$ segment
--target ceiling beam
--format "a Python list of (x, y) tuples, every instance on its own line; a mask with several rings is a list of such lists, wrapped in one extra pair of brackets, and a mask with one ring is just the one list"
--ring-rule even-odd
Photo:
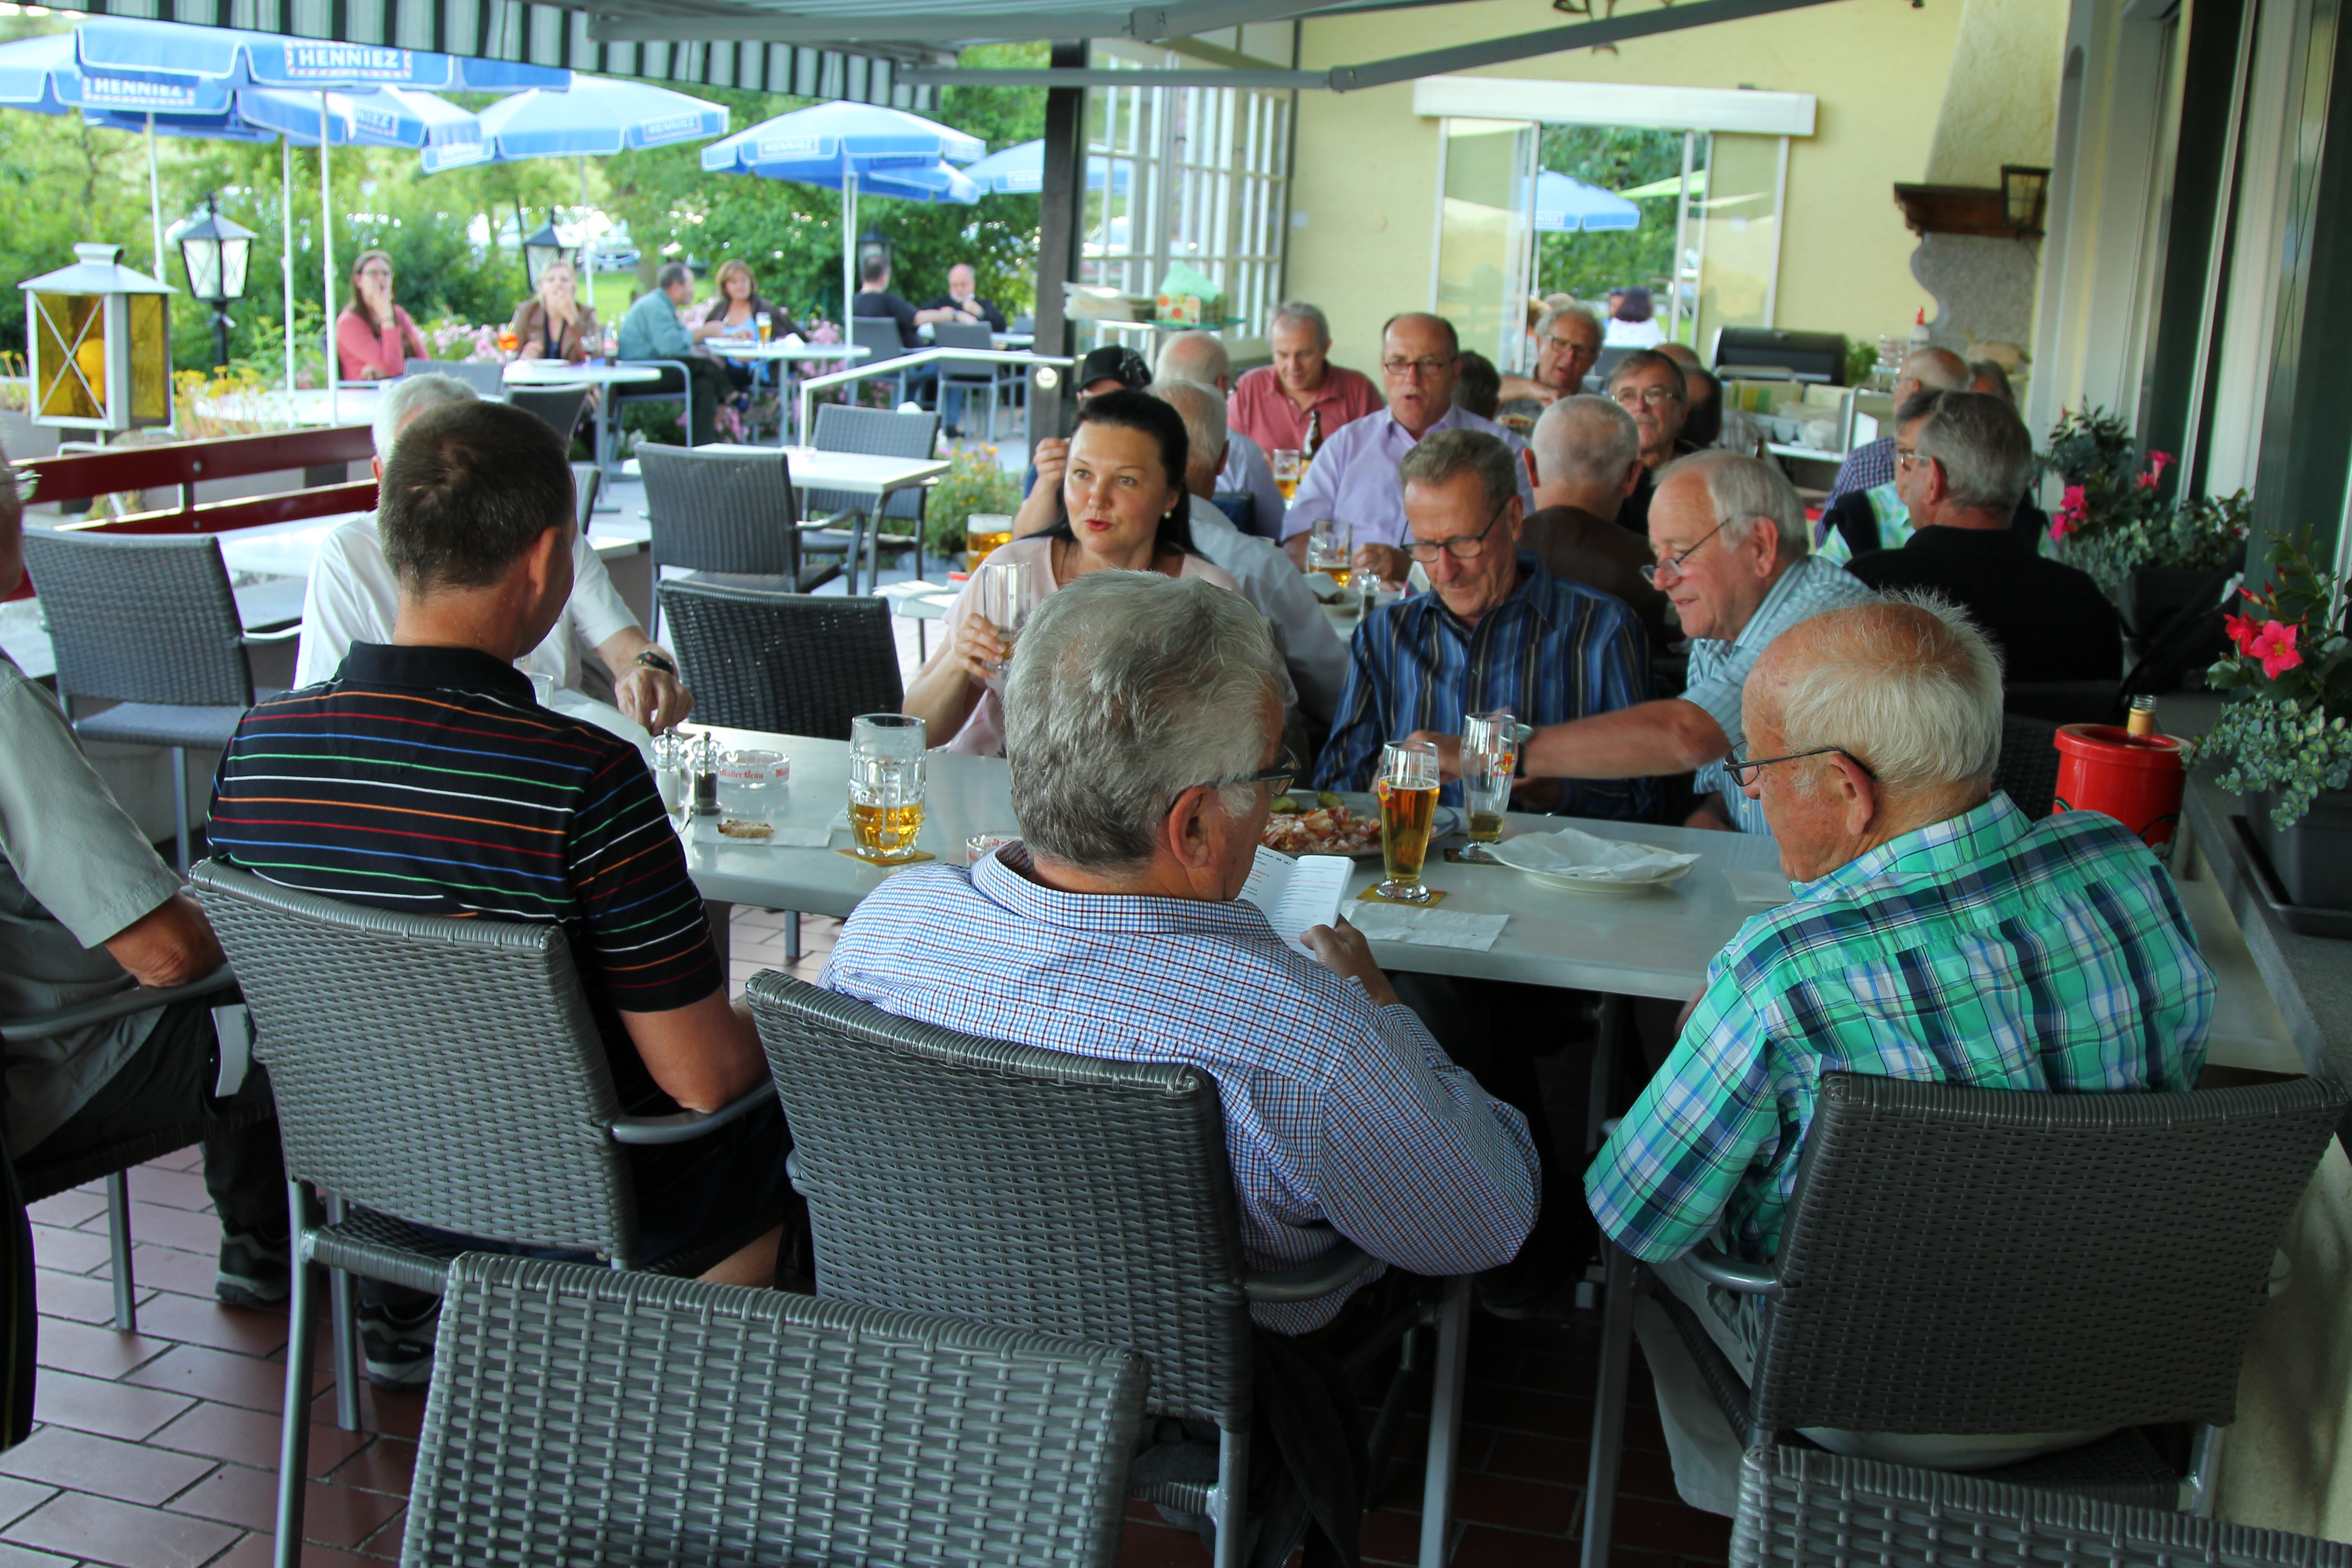
[(1157, 6), (1134, 7), (1110, 4), (1085, 12), (1025, 13), (1011, 26), (987, 27), (985, 17), (942, 7), (898, 15), (878, 6), (854, 16), (793, 14), (787, 0), (782, 4), (711, 0), (691, 5), (694, 31), (681, 31), (682, 16), (649, 16), (634, 3), (627, 11), (591, 9), (591, 37), (606, 41), (693, 39), (844, 45), (843, 35), (849, 32), (864, 42), (910, 42), (935, 45), (950, 51), (957, 43), (1032, 40), (1042, 25), (1058, 37), (1134, 37), (1156, 41), (1254, 22), (1277, 21), (1317, 13), (1331, 0), (1177, 0)]

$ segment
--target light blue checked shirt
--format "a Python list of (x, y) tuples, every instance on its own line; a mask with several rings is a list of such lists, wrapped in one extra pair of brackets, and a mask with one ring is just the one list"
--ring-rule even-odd
[[(821, 984), (898, 1016), (975, 1035), (1099, 1058), (1191, 1064), (1213, 1076), (1220, 1092), (1245, 1258), (1254, 1268), (1296, 1268), (1323, 1255), (1342, 1235), (1379, 1259), (1428, 1277), (1475, 1273), (1515, 1258), (1537, 1215), (1538, 1159), (1520, 1112), (1488, 1097), (1404, 1006), (1373, 1007), (1360, 986), (1287, 948), (1253, 904), (1061, 892), (1030, 879), (1026, 850), (1015, 845), (970, 868), (930, 865), (894, 874), (847, 918)], [(1278, 1333), (1299, 1334), (1328, 1323), (1356, 1288), (1384, 1271), (1374, 1268), (1347, 1289), (1308, 1302), (1254, 1305), (1255, 1321)]]
[(1975, 810), (1898, 837), (1795, 891), (1795, 901), (1751, 918), (1709, 967), (1707, 986), (1674, 1049), (1585, 1174), (1587, 1201), (1603, 1228), (1633, 1255), (1654, 1263), (1680, 1257), (1721, 1226), (1727, 1248), (1758, 1263), (1774, 1258), (1822, 1074), (1837, 1071), (2028, 1092), (2183, 1091), (2192, 1088), (2205, 1059), (2215, 986), (2169, 875), (2138, 837), (2102, 813), (2065, 811), (2035, 822), (1998, 793)]
[[(1757, 611), (1736, 639), (1694, 638), (1691, 642), (1684, 699), (1703, 709), (1719, 723), (1735, 752), (1744, 746), (1741, 701), (1746, 679), (1772, 640), (1790, 627), (1815, 615), (1873, 598), (1874, 592), (1840, 566), (1810, 553), (1796, 560), (1773, 584)], [(1694, 783), (1697, 791), (1717, 790), (1736, 826), (1744, 833), (1770, 834), (1760, 805), (1734, 784), (1720, 762), (1697, 770)]]

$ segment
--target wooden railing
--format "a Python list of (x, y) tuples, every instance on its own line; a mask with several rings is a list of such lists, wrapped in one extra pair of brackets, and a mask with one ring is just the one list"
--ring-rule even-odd
[(370, 509), (376, 505), (374, 481), (332, 481), (266, 495), (198, 503), (194, 497), (196, 483), (293, 470), (346, 472), (348, 464), (373, 456), (369, 426), (355, 425), (27, 458), (13, 462), (25, 502), (71, 505), (110, 494), (178, 488), (179, 505), (68, 526), (96, 531), (153, 534), (223, 532), (266, 523)]

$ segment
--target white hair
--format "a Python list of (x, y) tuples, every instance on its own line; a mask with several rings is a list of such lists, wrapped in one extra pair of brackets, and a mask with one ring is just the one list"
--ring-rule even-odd
[(1162, 378), (1147, 390), (1171, 405), (1184, 421), (1192, 462), (1206, 464), (1213, 474), (1220, 468), (1230, 437), (1224, 398), (1213, 388), (1190, 380)]
[(1219, 381), (1231, 375), (1231, 362), (1227, 349), (1215, 336), (1204, 331), (1188, 331), (1171, 336), (1160, 348), (1154, 366), (1154, 379), (1160, 383), (1190, 382), (1214, 388)]
[(390, 382), (378, 395), (371, 428), (373, 451), (379, 461), (389, 461), (397, 437), (415, 418), (432, 408), (452, 404), (479, 400), (471, 385), (452, 376), (436, 373), (406, 375)]
[(1546, 482), (1568, 482), (1581, 487), (1620, 484), (1639, 455), (1639, 428), (1630, 413), (1612, 398), (1582, 394), (1556, 399), (1539, 416), (1529, 437), (1540, 479)]
[(1046, 597), (1022, 631), (1007, 672), (1003, 700), (1013, 812), (1030, 847), (1051, 860), (1096, 870), (1131, 869), (1149, 861), (1170, 808), (1186, 789), (1224, 784), (1220, 805), (1232, 816), (1250, 809), (1249, 791), (1234, 783), (1257, 771), (1280, 721), (1279, 657), (1266, 622), (1243, 596), (1198, 578), (1171, 579), (1149, 572), (1102, 571), (1086, 574)]
[(1759, 520), (1772, 521), (1780, 538), (1779, 556), (1790, 561), (1811, 552), (1811, 527), (1801, 498), (1778, 465), (1727, 449), (1706, 449), (1668, 463), (1655, 477), (1660, 487), (1681, 473), (1696, 472), (1703, 478), (1717, 523), (1727, 544), (1744, 543)]
[(1922, 390), (1963, 391), (1969, 385), (1971, 375), (1967, 361), (1950, 350), (1930, 347), (1913, 352), (1898, 365), (1897, 379), (1914, 380)]
[(1808, 646), (1795, 653), (1796, 670), (1781, 679), (1769, 700), (1789, 752), (1833, 746), (1865, 764), (1894, 793), (1928, 792), (1990, 780), (1999, 760), (2003, 731), (2002, 665), (1999, 652), (1966, 612), (1934, 594), (1895, 592), (1801, 622)]
[(1328, 317), (1318, 306), (1301, 300), (1284, 301), (1276, 310), (1269, 322), (1269, 333), (1286, 321), (1311, 328), (1322, 342), (1328, 345), (1332, 339)]

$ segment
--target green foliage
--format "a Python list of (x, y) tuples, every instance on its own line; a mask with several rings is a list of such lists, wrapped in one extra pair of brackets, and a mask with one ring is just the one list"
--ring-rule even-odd
[(970, 443), (952, 451), (949, 468), (926, 495), (923, 527), (927, 554), (948, 563), (960, 560), (964, 548), (966, 519), (973, 512), (1010, 515), (1016, 511), (1023, 499), (1018, 478), (1000, 466), (998, 449), (992, 445)]
[[(1642, 226), (1632, 230), (1540, 235), (1538, 241), (1538, 292), (1567, 291), (1586, 301), (1604, 299), (1610, 289), (1641, 285), (1661, 291), (1660, 309), (1663, 315), (1674, 265), (1675, 203), (1671, 195), (1638, 200), (1643, 215)], [(1681, 173), (1684, 140), (1681, 132), (1596, 126), (1546, 126), (1541, 132), (1539, 166), (1612, 192), (1629, 189), (1662, 179), (1676, 179)]]
[(2352, 786), (2352, 639), (2347, 639), (2347, 591), (2340, 577), (2320, 569), (2312, 557), (2310, 531), (2273, 541), (2266, 554), (2274, 575), (2269, 591), (2242, 590), (2252, 613), (2224, 618), (2233, 649), (2209, 668), (2208, 687), (2236, 693), (2210, 733), (2189, 744), (2190, 763), (2221, 757), (2231, 765), (2216, 782), (2234, 791), (2276, 790), (2281, 795), (2271, 815), (2278, 827), (2291, 826), (2308, 811), (2319, 790)]
[(2063, 415), (2038, 465), (2042, 472), (2058, 472), (2065, 486), (2050, 533), (2066, 560), (2089, 573), (2113, 595), (2131, 572), (2143, 568), (2214, 569), (2242, 563), (2250, 523), (2251, 500), (2243, 489), (2227, 498), (2198, 498), (2176, 505), (2166, 499), (2166, 473), (2176, 460), (2168, 452), (2150, 451), (2143, 468), (2134, 442), (2121, 418), (2090, 408)]

